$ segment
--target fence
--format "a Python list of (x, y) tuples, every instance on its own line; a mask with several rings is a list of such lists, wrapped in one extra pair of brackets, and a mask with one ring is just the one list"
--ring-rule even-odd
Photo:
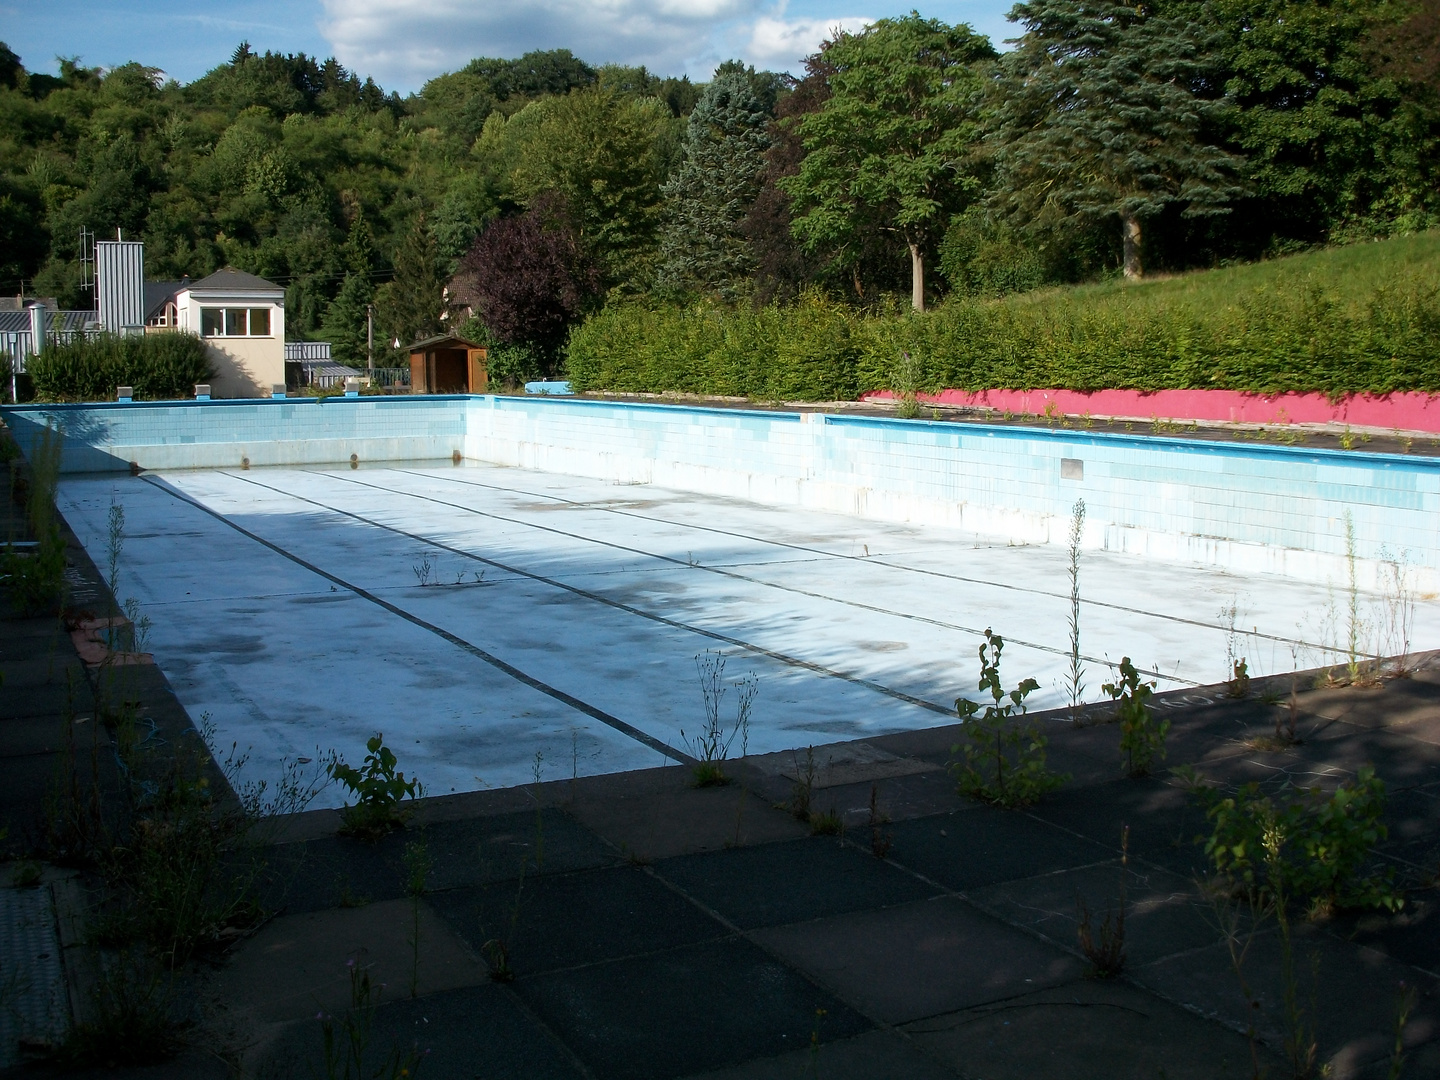
[[(25, 362), (27, 357), (33, 353), (31, 334), (28, 330), (0, 332), (0, 357), (7, 359), (14, 374), (25, 374)], [(47, 335), (50, 344), (67, 344), (79, 338), (96, 336), (101, 331), (67, 330), (52, 330)]]
[[(289, 361), (293, 371), (294, 385), (327, 389), (343, 385), (345, 379), (353, 377), (366, 378), (370, 373), (363, 369), (357, 369), (334, 363), (327, 359), (312, 361)], [(374, 368), (372, 385), (387, 389), (410, 386), (410, 368)]]
[(286, 341), (285, 346), (285, 361), (314, 364), (319, 363), (330, 363), (332, 359), (331, 352), (331, 342), (302, 342)]

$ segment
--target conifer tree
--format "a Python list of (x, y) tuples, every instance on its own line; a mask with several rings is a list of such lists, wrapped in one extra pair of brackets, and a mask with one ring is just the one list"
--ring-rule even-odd
[(732, 300), (754, 267), (749, 245), (741, 230), (742, 221), (756, 197), (771, 138), (766, 129), (772, 116), (756, 90), (754, 75), (733, 62), (723, 66), (705, 90), (689, 118), (678, 171), (662, 188), (667, 203), (657, 282), (660, 288), (671, 293), (702, 292)]
[(1187, 215), (1224, 213), (1241, 191), (1234, 178), (1241, 160), (1206, 140), (1207, 125), (1226, 107), (1223, 99), (1202, 97), (1219, 58), (1217, 31), (1186, 18), (1111, 0), (1034, 0), (1016, 5), (1009, 16), (1027, 27), (1017, 49), (1002, 59), (1002, 76), (996, 83), (993, 144), (998, 173), (992, 204), (1021, 226), (1057, 216), (1115, 220), (1121, 228), (1124, 276), (1138, 279), (1143, 273), (1143, 221), (1172, 203), (1181, 203)]
[(376, 314), (386, 333), (388, 343), (398, 340), (401, 349), (440, 330), (444, 283), (436, 241), (428, 226), (426, 216), (422, 213), (417, 218), (396, 251), (393, 279), (376, 291)]
[(331, 355), (336, 362), (352, 366), (365, 366), (368, 359), (368, 343), (367, 310), (374, 298), (375, 291), (371, 281), (375, 258), (373, 234), (364, 216), (357, 216), (351, 227), (344, 249), (344, 255), (347, 271), (336, 297), (327, 305), (320, 329), (326, 340), (332, 344)]

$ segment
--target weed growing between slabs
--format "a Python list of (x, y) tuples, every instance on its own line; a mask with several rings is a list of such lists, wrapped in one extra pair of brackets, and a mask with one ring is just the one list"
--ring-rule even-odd
[[(696, 763), (693, 767), (693, 781), (696, 787), (722, 786), (731, 782), (722, 765), (738, 735), (741, 741), (741, 756), (747, 756), (750, 716), (759, 688), (758, 678), (752, 672), (727, 686), (724, 681), (726, 657), (718, 652), (707, 650), (695, 657), (705, 710), (705, 722), (698, 734), (692, 738), (681, 728), (680, 737)], [(721, 701), (732, 688), (736, 691), (736, 711), (734, 723), (727, 725), (721, 718)]]
[(1078, 922), (1077, 932), (1080, 948), (1091, 965), (1090, 974), (1096, 978), (1111, 978), (1122, 973), (1126, 963), (1126, 917), (1129, 826), (1122, 826), (1122, 855), (1119, 876), (1119, 894), (1118, 909), (1112, 912), (1108, 905), (1106, 912), (1098, 927), (1094, 925), (1091, 912), (1087, 903), (1077, 895)]
[(1148, 702), (1156, 686), (1155, 681), (1143, 682), (1128, 656), (1121, 659), (1120, 676), (1116, 683), (1107, 683), (1102, 688), (1116, 703), (1116, 713), (1121, 729), (1120, 749), (1123, 769), (1129, 777), (1141, 777), (1149, 774), (1153, 760), (1165, 758), (1165, 742), (1171, 724), (1168, 719), (1156, 720)]
[(423, 787), (417, 779), (407, 779), (397, 768), (398, 760), (393, 752), (383, 745), (383, 735), (378, 733), (366, 742), (367, 753), (360, 767), (355, 768), (336, 758), (326, 767), (330, 777), (344, 786), (355, 799), (353, 804), (347, 802), (342, 812), (342, 833), (360, 838), (377, 839), (404, 825), (412, 810), (403, 800), (422, 797)]
[(1223, 883), (1233, 891), (1256, 894), (1270, 903), (1280, 896), (1304, 905), (1312, 915), (1324, 915), (1341, 908), (1379, 907), (1394, 911), (1404, 903), (1390, 868), (1376, 869), (1369, 864), (1372, 851), (1389, 834), (1383, 820), (1386, 798), (1385, 785), (1369, 765), (1327, 797), (1317, 788), (1298, 789), (1287, 785), (1273, 796), (1264, 794), (1258, 783), (1249, 783), (1230, 795), (1204, 782), (1191, 767), (1176, 770), (1212, 823), (1212, 834), (1204, 840), (1206, 854)]
[(1040, 685), (1034, 678), (1026, 678), (1014, 689), (1006, 692), (1000, 679), (1000, 663), (1005, 641), (988, 627), (978, 651), (981, 671), (977, 688), (990, 691), (992, 701), (984, 706), (964, 698), (957, 699), (956, 708), (969, 737), (965, 744), (952, 746), (952, 754), (963, 754), (963, 761), (952, 762), (951, 768), (957, 775), (960, 792), (1004, 807), (1022, 807), (1032, 804), (1069, 778), (1046, 769), (1046, 749), (1048, 741), (1033, 721), (1025, 721), (1025, 698)]

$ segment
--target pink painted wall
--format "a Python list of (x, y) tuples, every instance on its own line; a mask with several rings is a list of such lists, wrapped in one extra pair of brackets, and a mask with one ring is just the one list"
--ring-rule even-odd
[[(1151, 392), (1112, 390), (1088, 392), (1065, 390), (991, 390), (976, 391), (944, 390), (937, 394), (920, 395), (920, 400), (936, 404), (987, 408), (1015, 413), (1044, 414), (1048, 404), (1060, 414), (1171, 420), (1198, 420), (1275, 425), (1294, 423), (1328, 423), (1393, 430), (1440, 433), (1440, 395), (1404, 391), (1383, 396), (1353, 395), (1332, 403), (1323, 395), (1290, 393), (1268, 396), (1224, 390), (1170, 390)], [(894, 400), (892, 392), (865, 395), (865, 400)]]

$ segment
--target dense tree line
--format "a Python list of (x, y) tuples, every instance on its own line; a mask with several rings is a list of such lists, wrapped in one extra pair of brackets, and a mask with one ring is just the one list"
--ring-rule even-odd
[(1028, 0), (1012, 10), (1018, 38), (1007, 53), (969, 29), (909, 15), (827, 40), (796, 80), (727, 61), (705, 85), (633, 68), (593, 67), (564, 50), (473, 62), (402, 99), (330, 61), (237, 49), (230, 63), (183, 87), (136, 63), (105, 71), (63, 60), (56, 75), (35, 74), (0, 46), (0, 288), (52, 294), (79, 306), (78, 230), (144, 238), (151, 277), (199, 276), (228, 263), (284, 283), (291, 332), (331, 340), (344, 360), (363, 357), (366, 306), (374, 305), (381, 343), (406, 342), (449, 323), (489, 341), (517, 376), (555, 367), (571, 325), (607, 302), (756, 304), (817, 290), (866, 307), (903, 295), (918, 309), (944, 294), (995, 295), (1051, 283), (1247, 260), (1313, 245), (1425, 229), (1440, 210), (1440, 20), (1436, 0)]

